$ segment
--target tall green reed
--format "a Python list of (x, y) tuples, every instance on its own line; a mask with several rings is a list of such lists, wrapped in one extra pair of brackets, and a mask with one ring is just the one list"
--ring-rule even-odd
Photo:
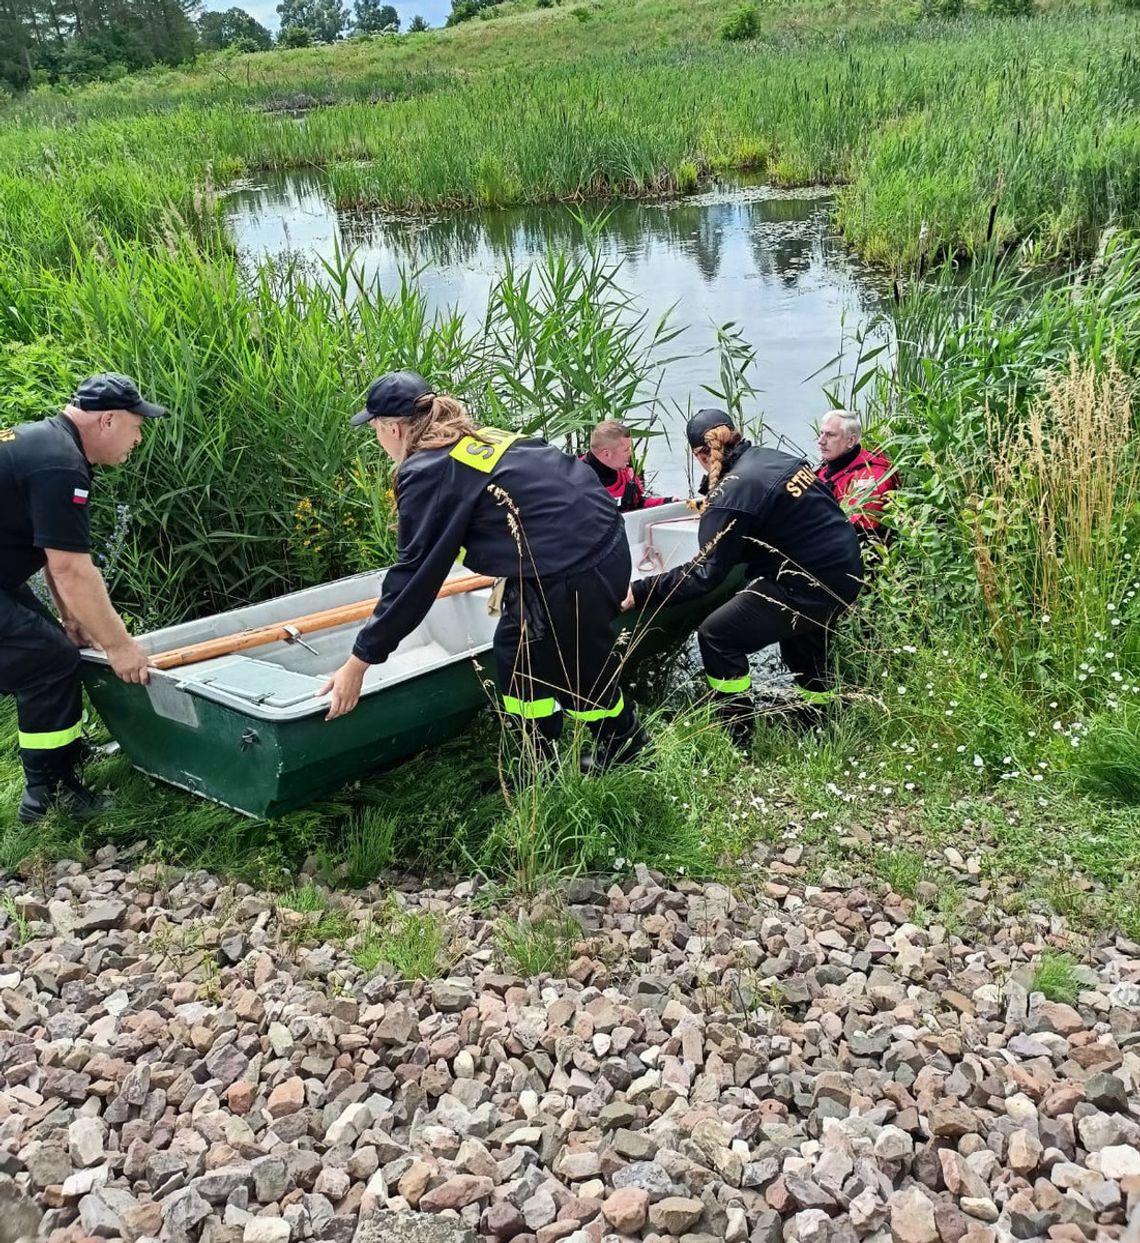
[(649, 383), (672, 332), (631, 318), (613, 266), (590, 245), (578, 261), (550, 254), (534, 275), (512, 271), (491, 294), (483, 324), (452, 312), (429, 315), (422, 294), (408, 278), (397, 290), (383, 290), (340, 255), (316, 277), (297, 264), (267, 264), (248, 277), (233, 257), (210, 255), (183, 236), (157, 251), (114, 241), (73, 260), (70, 272), (44, 274), (37, 311), (40, 343), (0, 351), (0, 382), (6, 413), (27, 419), (57, 407), (83, 371), (116, 368), (135, 374), (171, 408), (174, 417), (151, 429), (135, 457), (100, 488), (102, 526), (111, 527), (110, 497), (129, 508), (129, 531), (112, 583), (113, 596), (137, 623), (147, 627), (233, 606), (392, 560), (395, 552), (389, 465), (367, 433), (347, 426), (371, 379), (395, 367), (413, 367), (468, 401), (488, 421), (578, 442), (597, 419), (618, 416), (647, 432), (656, 406)]

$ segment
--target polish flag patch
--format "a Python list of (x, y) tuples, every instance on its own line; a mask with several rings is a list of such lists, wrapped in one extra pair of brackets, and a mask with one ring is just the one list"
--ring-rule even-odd
[(84, 489), (76, 488), (73, 492), (73, 503), (79, 505), (87, 505), (90, 491)]

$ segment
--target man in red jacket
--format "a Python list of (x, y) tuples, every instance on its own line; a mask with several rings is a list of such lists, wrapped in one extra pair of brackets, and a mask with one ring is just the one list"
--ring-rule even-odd
[(884, 454), (863, 448), (860, 443), (861, 425), (858, 417), (844, 410), (833, 410), (823, 417), (818, 442), (822, 461), (817, 473), (843, 508), (862, 542), (873, 537), (881, 539), (885, 536), (880, 520), (889, 495), (898, 485), (898, 474)]
[(632, 451), (631, 432), (622, 424), (611, 419), (597, 425), (591, 434), (590, 451), (581, 458), (595, 472), (602, 484), (617, 503), (620, 511), (625, 512), (661, 505), (677, 498), (647, 496), (643, 483), (631, 466)]

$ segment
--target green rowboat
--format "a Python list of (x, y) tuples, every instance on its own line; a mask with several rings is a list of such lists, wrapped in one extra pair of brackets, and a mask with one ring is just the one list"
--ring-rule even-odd
[[(169, 670), (153, 670), (148, 686), (125, 684), (115, 677), (100, 650), (83, 651), (85, 684), (96, 710), (135, 767), (158, 779), (251, 816), (276, 817), (326, 795), (371, 770), (394, 763), (460, 733), (478, 712), (495, 703), (490, 647), (496, 619), (488, 613), (489, 588), (438, 599), (424, 621), (385, 663), (368, 670), (358, 708), (347, 716), (326, 723), (327, 699), (317, 697), (329, 674), (347, 658), (360, 621), (304, 635), (304, 641), (280, 641)], [(379, 597), (384, 570), (354, 576), (141, 636), (140, 640), (151, 655)], [(636, 576), (683, 564), (698, 552), (698, 517), (680, 502), (624, 515)], [(617, 625), (636, 628), (637, 656), (697, 623), (713, 599), (658, 611), (652, 620), (626, 614)]]

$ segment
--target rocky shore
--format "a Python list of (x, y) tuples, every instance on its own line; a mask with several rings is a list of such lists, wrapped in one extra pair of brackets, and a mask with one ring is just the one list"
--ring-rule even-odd
[(751, 887), (667, 881), (640, 866), (621, 883), (579, 879), (562, 888), (565, 910), (581, 929), (563, 978), (513, 976), (496, 948), (493, 911), (471, 882), (398, 892), (399, 904), (445, 918), (455, 948), (440, 979), (402, 982), (384, 964), (367, 974), (352, 960), (352, 936), (388, 889), (334, 896), (350, 936), (334, 945), (311, 933), (318, 917), (279, 906), (271, 894), (146, 862), (141, 847), (0, 879), (0, 1239), (200, 1243), (471, 1243), (476, 1239), (537, 1243), (780, 1243), (991, 1243), (1140, 1238), (1140, 946), (1119, 937), (1084, 946), (1071, 1005), (1032, 991), (1034, 964), (1065, 940), (1058, 916), (1003, 914), (987, 906), (977, 860), (945, 852), (970, 897), (969, 919), (951, 930), (868, 878), (809, 865), (802, 846), (762, 849)]

